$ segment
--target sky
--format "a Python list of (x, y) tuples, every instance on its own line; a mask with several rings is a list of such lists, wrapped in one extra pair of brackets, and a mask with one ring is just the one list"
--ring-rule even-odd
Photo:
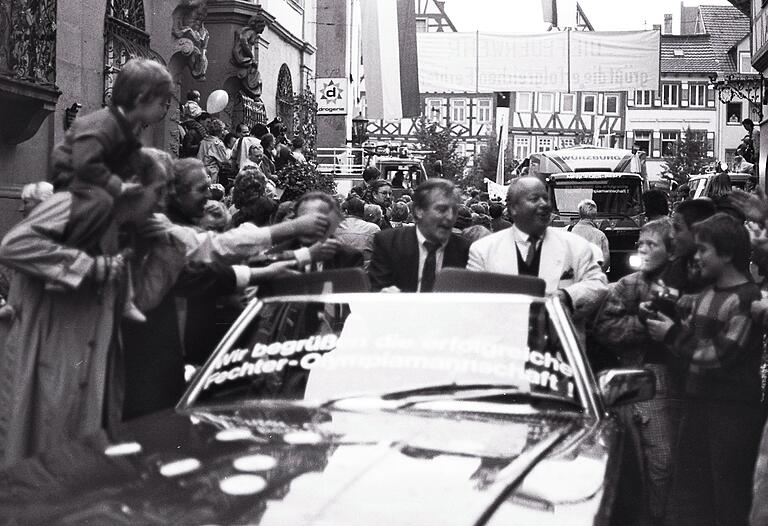
[[(459, 31), (499, 33), (534, 33), (546, 31), (549, 25), (542, 21), (542, 0), (446, 0), (445, 7), (446, 12)], [(653, 24), (663, 24), (664, 13), (672, 13), (674, 32), (679, 34), (679, 22), (681, 1), (677, 0), (579, 0), (580, 5), (596, 31), (652, 29)], [(575, 8), (576, 0), (557, 0), (560, 25), (571, 25), (575, 17)], [(726, 0), (685, 0), (685, 6), (702, 5), (732, 5)]]

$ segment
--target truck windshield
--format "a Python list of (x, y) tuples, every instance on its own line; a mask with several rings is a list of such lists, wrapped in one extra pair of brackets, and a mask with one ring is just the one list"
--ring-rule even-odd
[(581, 179), (563, 179), (550, 181), (550, 196), (553, 208), (557, 212), (563, 214), (578, 214), (578, 204), (585, 199), (592, 199), (596, 203), (599, 215), (622, 215), (633, 216), (641, 214), (643, 210), (641, 195), (641, 183), (639, 179), (626, 177), (608, 178), (590, 178)]

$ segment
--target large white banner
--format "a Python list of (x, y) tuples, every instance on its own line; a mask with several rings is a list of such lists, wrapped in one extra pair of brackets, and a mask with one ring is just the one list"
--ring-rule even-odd
[(567, 36), (565, 32), (551, 32), (537, 35), (479, 35), (478, 56), (479, 92), (512, 91), (568, 91), (567, 51)]
[(570, 31), (570, 91), (613, 91), (636, 90), (655, 90), (659, 89), (660, 69), (660, 35), (659, 31), (602, 32)]
[(477, 35), (473, 33), (417, 33), (417, 43), (419, 74), (419, 84), (421, 92), (476, 92), (477, 82)]
[(660, 31), (598, 32), (564, 31), (533, 35), (494, 35), (479, 33), (418, 33), (419, 79), (421, 92), (559, 91), (616, 91), (658, 89), (660, 78)]

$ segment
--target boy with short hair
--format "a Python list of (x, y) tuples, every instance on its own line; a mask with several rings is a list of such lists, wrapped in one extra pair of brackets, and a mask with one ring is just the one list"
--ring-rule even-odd
[(706, 284), (701, 278), (696, 267), (693, 263), (693, 257), (696, 252), (693, 233), (691, 229), (694, 223), (708, 218), (715, 214), (715, 205), (710, 199), (692, 199), (680, 203), (672, 216), (672, 258), (664, 274), (663, 279), (668, 286), (678, 290), (683, 294), (690, 294), (699, 292)]
[(708, 524), (746, 524), (750, 505), (751, 479), (761, 428), (761, 391), (760, 384), (761, 330), (750, 317), (751, 303), (760, 298), (760, 291), (749, 275), (750, 239), (744, 224), (725, 213), (719, 213), (692, 226), (696, 250), (694, 260), (702, 279), (712, 284), (690, 299), (690, 314), (678, 322), (657, 311), (647, 321), (650, 334), (657, 341), (664, 341), (673, 353), (682, 358), (688, 366), (684, 391), (685, 411), (681, 425), (673, 497), (675, 504), (668, 519), (673, 523)]
[(661, 278), (672, 256), (672, 224), (668, 217), (646, 223), (641, 229), (638, 244), (640, 267), (638, 271), (622, 278), (612, 286), (594, 323), (595, 339), (618, 357), (620, 367), (638, 368), (643, 366), (656, 374), (656, 393), (652, 400), (636, 403), (631, 409), (631, 436), (638, 442), (643, 465), (646, 511), (652, 524), (661, 524), (666, 510), (666, 502), (673, 469), (673, 452), (675, 429), (679, 408), (679, 390), (670, 373), (665, 350), (651, 339), (646, 322), (646, 314), (638, 306), (644, 302), (655, 302), (656, 308), (668, 308), (676, 298), (676, 292), (668, 289)]

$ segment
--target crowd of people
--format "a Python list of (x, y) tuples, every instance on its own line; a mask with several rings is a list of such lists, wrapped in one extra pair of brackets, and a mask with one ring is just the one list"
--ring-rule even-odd
[(768, 198), (762, 193), (731, 192), (724, 200), (691, 199), (676, 203), (671, 215), (665, 193), (649, 192), (643, 197), (649, 219), (642, 227), (638, 244), (640, 270), (609, 285), (604, 272), (611, 263), (606, 240), (595, 221), (596, 204), (588, 199), (579, 204), (580, 220), (569, 228), (552, 228), (550, 197), (539, 178), (521, 176), (511, 182), (505, 205), (476, 190), (463, 197), (451, 181), (432, 177), (414, 189), (395, 189), (374, 166), (364, 170), (362, 184), (343, 197), (312, 190), (292, 201), (279, 201), (274, 176), (281, 163), (304, 163), (300, 141), (289, 147), (279, 128), (254, 130), (242, 125), (229, 137), (222, 123), (201, 111), (193, 92), (181, 112), (188, 120), (181, 158), (139, 144), (139, 129), (162, 119), (170, 105), (173, 85), (168, 71), (155, 62), (134, 58), (119, 71), (110, 106), (76, 120), (54, 152), (49, 182), (29, 185), (23, 196), (23, 219), (1, 240), (0, 261), (8, 270), (6, 302), (0, 309), (8, 333), (0, 361), (0, 461), (6, 465), (39, 452), (66, 438), (80, 437), (122, 421), (174, 406), (184, 389), (184, 364), (203, 364), (222, 334), (216, 321), (221, 313), (240, 308), (243, 295), (281, 275), (360, 266), (367, 271), (373, 291), (431, 293), (440, 270), (447, 267), (540, 277), (570, 312), (595, 368), (614, 366), (651, 369), (658, 379), (654, 399), (632, 405), (624, 414), (643, 474), (647, 524), (747, 524), (756, 465), (753, 525), (768, 522), (768, 441), (757, 452), (766, 408), (762, 368), (768, 300), (756, 276), (768, 275)]

